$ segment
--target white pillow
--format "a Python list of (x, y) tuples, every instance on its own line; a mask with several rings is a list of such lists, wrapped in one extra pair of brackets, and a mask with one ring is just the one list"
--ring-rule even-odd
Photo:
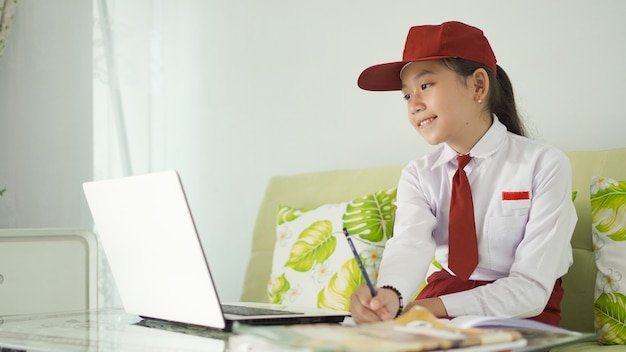
[(277, 220), (277, 238), (273, 257), (272, 272), (267, 291), (270, 302), (282, 304), (314, 307), (349, 311), (349, 298), (354, 289), (365, 282), (347, 242), (342, 230), (346, 227), (371, 279), (375, 285), (381, 257), (386, 241), (391, 237), (395, 212), (396, 187), (376, 192), (348, 201), (336, 204), (325, 204), (315, 208), (296, 208), (288, 206), (279, 206)]
[(593, 176), (590, 190), (591, 198), (592, 232), (596, 263), (598, 270), (595, 288), (594, 322), (599, 341), (604, 344), (626, 344), (626, 259), (626, 207), (626, 181), (618, 181), (605, 177)]

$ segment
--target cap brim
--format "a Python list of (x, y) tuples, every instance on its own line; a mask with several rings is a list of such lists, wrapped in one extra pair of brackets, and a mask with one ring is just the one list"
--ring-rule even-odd
[(427, 61), (444, 59), (454, 57), (449, 55), (440, 55), (438, 56), (431, 56), (396, 62), (387, 63), (375, 65), (365, 69), (360, 75), (357, 82), (359, 87), (365, 90), (374, 91), (387, 91), (402, 90), (402, 84), (400, 76), (400, 72), (405, 65), (411, 62)]
[(362, 89), (370, 91), (388, 91), (401, 90), (402, 85), (400, 77), (400, 71), (404, 65), (412, 61), (399, 61), (401, 62), (396, 62), (374, 65), (363, 70), (358, 79), (357, 84)]

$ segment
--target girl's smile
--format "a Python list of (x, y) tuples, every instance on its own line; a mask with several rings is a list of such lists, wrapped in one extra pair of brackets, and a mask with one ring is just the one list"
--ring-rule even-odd
[(438, 117), (436, 116), (432, 117), (431, 117), (419, 120), (418, 121), (416, 124), (419, 128), (424, 127), (428, 125), (432, 122)]

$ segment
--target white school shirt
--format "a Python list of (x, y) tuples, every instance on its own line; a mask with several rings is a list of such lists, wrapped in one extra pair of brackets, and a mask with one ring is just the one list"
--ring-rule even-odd
[[(497, 281), (467, 291), (440, 296), (450, 316), (475, 315), (510, 317), (532, 317), (542, 312), (552, 292), (556, 280), (565, 274), (572, 262), (572, 251), (570, 241), (577, 218), (572, 198), (570, 161), (561, 151), (533, 140), (510, 133), (494, 114), (492, 125), (470, 152), (472, 159), (465, 168), (472, 190), (478, 244), (479, 264), (469, 279)], [(448, 223), (452, 178), (457, 169), (456, 152), (445, 144), (435, 151), (418, 160), (411, 161), (403, 170), (398, 184), (394, 235), (387, 243), (381, 262), (377, 286), (390, 285), (401, 291), (406, 306), (425, 279), (433, 254), (446, 271), (453, 273), (448, 267)]]

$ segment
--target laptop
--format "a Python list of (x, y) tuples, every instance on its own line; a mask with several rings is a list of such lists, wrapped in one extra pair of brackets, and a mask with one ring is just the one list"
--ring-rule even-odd
[(84, 183), (83, 188), (100, 240), (101, 245), (107, 258), (125, 310), (143, 318), (198, 325), (230, 332), (233, 322), (258, 325), (317, 323), (337, 323), (343, 321), (349, 312), (249, 302), (222, 304), (218, 295), (179, 175), (175, 170)]

